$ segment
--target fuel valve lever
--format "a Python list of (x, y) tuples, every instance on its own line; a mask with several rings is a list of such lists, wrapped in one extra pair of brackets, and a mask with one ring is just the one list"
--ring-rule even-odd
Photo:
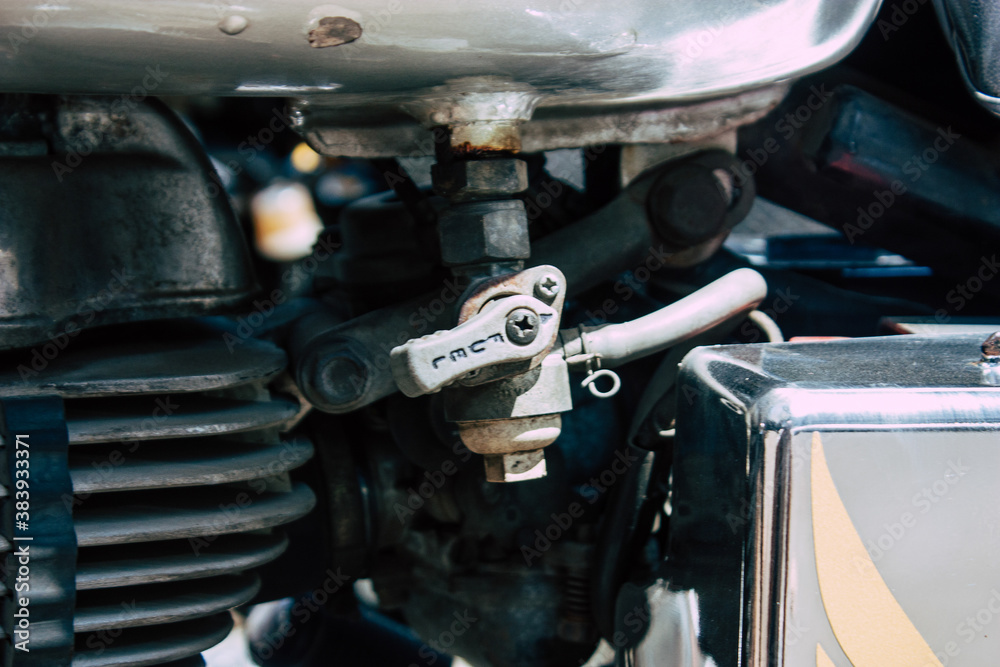
[[(458, 425), (460, 436), (469, 449), (484, 456), (487, 481), (508, 482), (539, 478), (545, 475), (544, 447), (555, 441), (561, 431), (561, 413), (571, 410), (569, 371), (587, 372), (583, 383), (595, 396), (613, 396), (621, 382), (610, 369), (660, 351), (753, 310), (764, 298), (768, 289), (762, 276), (751, 269), (738, 269), (682, 299), (641, 318), (626, 323), (559, 330), (566, 281), (554, 267), (542, 266), (489, 280), (463, 303), (458, 327), (406, 342), (391, 351), (391, 370), (401, 392), (412, 397), (444, 391), (446, 417)], [(593, 382), (603, 375), (613, 379), (610, 390), (599, 390)]]

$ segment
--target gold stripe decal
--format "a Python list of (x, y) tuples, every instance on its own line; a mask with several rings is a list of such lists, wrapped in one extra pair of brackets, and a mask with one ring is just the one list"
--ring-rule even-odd
[[(894, 597), (869, 556), (836, 489), (828, 467), (819, 433), (814, 431), (811, 452), (811, 494), (815, 558), (822, 601), (835, 636), (844, 652), (855, 667), (943, 667)], [(817, 664), (822, 665), (818, 658), (822, 649), (817, 647)]]

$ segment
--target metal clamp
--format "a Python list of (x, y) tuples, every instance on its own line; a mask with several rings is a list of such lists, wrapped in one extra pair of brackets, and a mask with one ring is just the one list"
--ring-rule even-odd
[[(600, 369), (595, 371), (590, 371), (583, 381), (581, 382), (581, 386), (587, 388), (594, 397), (601, 398), (608, 398), (614, 396), (620, 390), (621, 384), (621, 379), (615, 372), (609, 369)], [(595, 383), (600, 377), (609, 377), (612, 381), (612, 386), (607, 390), (600, 390)]]

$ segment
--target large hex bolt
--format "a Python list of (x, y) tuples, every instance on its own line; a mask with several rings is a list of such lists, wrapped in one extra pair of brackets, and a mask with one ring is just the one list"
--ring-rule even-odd
[(367, 381), (368, 372), (363, 362), (350, 350), (345, 348), (327, 353), (319, 357), (312, 371), (309, 381), (310, 386), (331, 405), (349, 404), (360, 397)]
[(733, 175), (736, 171), (737, 161), (731, 154), (720, 150), (711, 150), (685, 158), (667, 168), (651, 187), (647, 201), (649, 218), (660, 237), (675, 251), (690, 248), (725, 233), (746, 216), (754, 196), (753, 182), (749, 180), (737, 186)]
[(503, 200), (458, 204), (443, 213), (439, 222), (439, 228), (443, 263), (447, 266), (460, 266), (470, 264), (527, 259), (530, 255), (527, 218), (523, 203), (518, 200)]
[(373, 379), (363, 346), (355, 341), (345, 338), (336, 338), (320, 344), (311, 344), (296, 355), (295, 370), (295, 379), (305, 398), (318, 409), (328, 412), (341, 413), (354, 409), (364, 397)]
[(434, 164), (431, 169), (435, 192), (455, 202), (460, 202), (481, 199), (492, 199), (509, 197), (524, 191), (528, 186), (527, 165), (523, 160), (511, 158), (481, 160), (461, 160)]

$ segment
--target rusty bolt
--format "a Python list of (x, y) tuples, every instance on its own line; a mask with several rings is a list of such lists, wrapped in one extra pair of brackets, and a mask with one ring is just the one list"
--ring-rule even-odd
[(542, 276), (536, 283), (534, 287), (537, 297), (544, 299), (553, 299), (559, 294), (560, 288), (559, 282), (553, 274), (549, 273)]
[(988, 337), (982, 344), (981, 348), (983, 360), (1000, 363), (1000, 332), (995, 332)]
[(517, 308), (508, 315), (506, 323), (506, 332), (509, 340), (518, 345), (527, 345), (531, 343), (536, 339), (539, 329), (539, 319), (537, 314), (532, 310), (525, 308)]

